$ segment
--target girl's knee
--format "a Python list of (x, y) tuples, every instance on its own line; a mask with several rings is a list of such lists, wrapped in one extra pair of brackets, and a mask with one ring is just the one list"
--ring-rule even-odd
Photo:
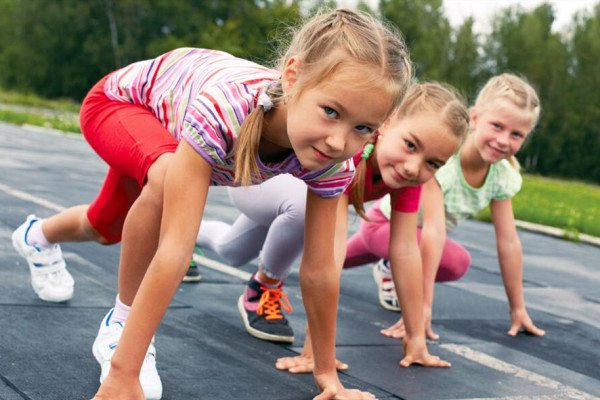
[(449, 262), (445, 265), (441, 265), (436, 278), (436, 281), (455, 281), (461, 279), (467, 272), (471, 264), (471, 258), (469, 252), (464, 253)]
[(173, 153), (165, 153), (160, 156), (152, 165), (148, 170), (144, 187), (142, 189), (140, 196), (145, 201), (150, 201), (158, 205), (162, 205), (163, 194), (164, 190), (164, 182), (168, 168), (172, 159)]
[(89, 220), (86, 216), (82, 222), (81, 221), (82, 229), (86, 234), (86, 237), (91, 237), (93, 241), (94, 241), (102, 245), (106, 245), (106, 246), (115, 244), (120, 241), (112, 239), (114, 240), (109, 239), (104, 236), (91, 224)]

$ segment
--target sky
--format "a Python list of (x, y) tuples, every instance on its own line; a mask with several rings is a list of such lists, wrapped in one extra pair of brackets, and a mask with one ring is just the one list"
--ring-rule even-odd
[[(487, 33), (491, 24), (491, 18), (494, 13), (509, 6), (519, 4), (526, 10), (530, 10), (545, 2), (551, 3), (554, 7), (556, 14), (553, 30), (560, 31), (571, 22), (573, 16), (577, 11), (585, 9), (592, 11), (596, 3), (597, 5), (600, 1), (588, 0), (481, 0), (443, 0), (446, 15), (453, 27), (457, 27), (469, 16), (473, 16), (475, 20), (474, 30), (481, 33)], [(350, 7), (355, 6), (358, 0), (337, 0), (338, 5)], [(379, 0), (368, 0), (368, 3), (376, 7)]]

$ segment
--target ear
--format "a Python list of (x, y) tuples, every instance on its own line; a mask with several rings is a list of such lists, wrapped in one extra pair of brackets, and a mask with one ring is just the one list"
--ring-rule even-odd
[(478, 115), (477, 109), (475, 107), (471, 107), (469, 111), (470, 123), (471, 126), (473, 127), (477, 121)]
[(282, 88), (284, 92), (290, 92), (297, 81), (299, 76), (300, 64), (298, 60), (294, 55), (288, 61), (285, 66), (283, 70), (281, 79), (282, 81)]
[(391, 124), (393, 119), (396, 118), (396, 114), (394, 113), (388, 117), (383, 123), (378, 130), (378, 133), (381, 134), (388, 130)]

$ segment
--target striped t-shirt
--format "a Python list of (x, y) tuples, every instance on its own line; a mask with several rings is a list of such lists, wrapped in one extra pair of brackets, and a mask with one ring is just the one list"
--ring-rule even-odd
[[(142, 105), (155, 115), (162, 124), (178, 141), (185, 140), (205, 159), (213, 166), (211, 185), (233, 186), (235, 174), (234, 148), (243, 120), (257, 107), (259, 96), (264, 97), (268, 88), (277, 82), (280, 73), (246, 60), (237, 58), (223, 52), (208, 49), (180, 48), (153, 59), (138, 62), (111, 73), (105, 85), (105, 94), (112, 100)], [(293, 152), (281, 162), (258, 162), (261, 179), (252, 183), (257, 183), (279, 174), (289, 173), (305, 181), (310, 189), (321, 197), (332, 197), (340, 195), (351, 181), (354, 173), (354, 165), (351, 159), (319, 171), (311, 171), (302, 166)]]

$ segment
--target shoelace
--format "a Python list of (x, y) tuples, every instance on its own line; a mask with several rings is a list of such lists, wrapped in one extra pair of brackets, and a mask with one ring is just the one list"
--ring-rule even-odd
[(269, 320), (284, 319), (281, 310), (282, 309), (290, 313), (292, 312), (292, 308), (285, 293), (283, 293), (281, 288), (268, 288), (264, 286), (261, 286), (262, 293), (257, 310), (258, 315), (266, 314), (266, 319)]

